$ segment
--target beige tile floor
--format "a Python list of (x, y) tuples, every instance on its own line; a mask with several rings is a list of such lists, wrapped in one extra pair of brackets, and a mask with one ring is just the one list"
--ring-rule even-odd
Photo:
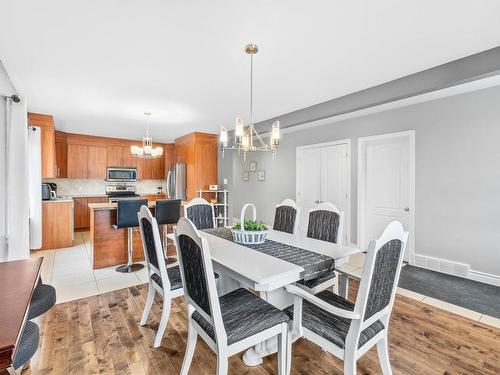
[(91, 264), (91, 248), (89, 232), (75, 232), (75, 236), (73, 246), (69, 248), (32, 252), (31, 257), (44, 257), (41, 274), (43, 282), (54, 286), (57, 290), (57, 303), (61, 303), (128, 287), (148, 282), (146, 268), (131, 274), (124, 274), (116, 272), (115, 267), (93, 270)]
[[(122, 274), (115, 271), (115, 267), (93, 270), (91, 264), (91, 252), (90, 237), (88, 232), (76, 232), (73, 247), (62, 249), (31, 252), (31, 257), (44, 256), (41, 275), (43, 282), (53, 285), (57, 290), (57, 303), (61, 303), (145, 283), (148, 281), (146, 268), (132, 274)], [(402, 295), (483, 323), (500, 328), (500, 319), (489, 316), (417, 293), (399, 287), (397, 292)], [(350, 257), (349, 262), (341, 266), (345, 270), (354, 275), (360, 277), (364, 262), (365, 254), (361, 253)]]

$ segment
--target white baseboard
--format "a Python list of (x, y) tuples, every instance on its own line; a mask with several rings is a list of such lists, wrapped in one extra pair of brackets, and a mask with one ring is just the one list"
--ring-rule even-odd
[(463, 263), (448, 260), (415, 253), (414, 256), (414, 260), (411, 264), (415, 266), (464, 278), (485, 283), (491, 285), (500, 286), (500, 275), (493, 275), (470, 269), (470, 265)]
[(500, 287), (500, 275), (495, 275), (482, 272), (473, 270), (471, 270), (469, 275), (469, 279), (480, 282)]

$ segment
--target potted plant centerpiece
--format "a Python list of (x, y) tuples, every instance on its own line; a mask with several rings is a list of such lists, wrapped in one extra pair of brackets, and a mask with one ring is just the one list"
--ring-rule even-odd
[[(238, 243), (247, 244), (260, 244), (264, 242), (268, 233), (268, 229), (266, 225), (261, 221), (256, 219), (256, 208), (254, 204), (248, 203), (243, 206), (240, 217), (240, 223), (235, 224), (231, 229), (234, 241)], [(248, 206), (252, 207), (253, 212), (251, 221), (250, 219), (245, 220), (245, 212)]]

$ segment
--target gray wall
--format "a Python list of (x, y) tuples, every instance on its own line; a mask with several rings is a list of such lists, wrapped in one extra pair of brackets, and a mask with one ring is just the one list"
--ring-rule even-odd
[[(415, 252), (431, 256), (469, 264), (473, 270), (492, 274), (500, 275), (500, 175), (500, 86), (369, 115), (291, 133), (284, 134), (276, 159), (272, 160), (271, 154), (258, 154), (250, 155), (245, 166), (241, 157), (227, 153), (224, 159), (220, 157), (219, 173), (220, 183), (227, 177), (232, 217), (238, 216), (243, 204), (249, 202), (256, 204), (258, 217), (269, 223), (273, 220), (274, 206), (285, 198), (295, 198), (296, 173), (295, 158), (297, 146), (351, 138), (351, 242), (357, 243), (357, 138), (361, 137), (414, 129), (416, 134), (416, 223)], [(248, 162), (257, 160), (258, 168), (266, 171), (266, 182), (259, 182), (255, 173), (251, 174), (250, 182), (242, 182), (242, 171), (249, 169)]]

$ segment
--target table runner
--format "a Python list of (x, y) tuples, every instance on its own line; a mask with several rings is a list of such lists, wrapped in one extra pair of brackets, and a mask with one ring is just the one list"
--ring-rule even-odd
[[(289, 262), (304, 268), (304, 281), (312, 280), (329, 274), (333, 274), (335, 267), (335, 263), (334, 259), (325, 255), (293, 246), (270, 240), (266, 240), (261, 244), (239, 244)], [(220, 227), (217, 228), (208, 229), (202, 230), (205, 232), (232, 242), (234, 242), (230, 228)]]

